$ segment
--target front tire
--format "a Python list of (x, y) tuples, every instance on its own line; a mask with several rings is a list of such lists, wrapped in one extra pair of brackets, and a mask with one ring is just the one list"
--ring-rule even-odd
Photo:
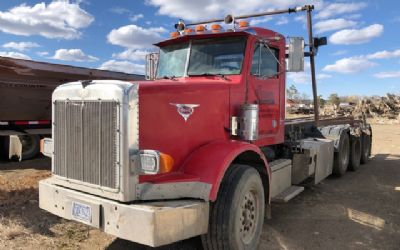
[(265, 201), (263, 184), (260, 175), (256, 169), (245, 165), (232, 165), (227, 171), (221, 184), (217, 199), (210, 207), (209, 228), (207, 234), (202, 236), (204, 249), (221, 250), (248, 250), (257, 249), (262, 230), (265, 210)]

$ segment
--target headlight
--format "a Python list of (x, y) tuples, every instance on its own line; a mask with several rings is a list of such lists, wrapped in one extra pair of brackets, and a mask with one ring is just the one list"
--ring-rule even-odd
[(153, 174), (166, 173), (172, 171), (173, 165), (174, 165), (174, 161), (172, 157), (170, 155), (162, 153), (156, 150), (141, 150), (139, 153), (140, 158), (140, 162), (139, 164), (140, 168), (140, 172), (143, 174)]
[(160, 155), (158, 151), (152, 150), (142, 150), (144, 151), (140, 151), (140, 162), (141, 172), (145, 174), (157, 174), (159, 171), (159, 163)]

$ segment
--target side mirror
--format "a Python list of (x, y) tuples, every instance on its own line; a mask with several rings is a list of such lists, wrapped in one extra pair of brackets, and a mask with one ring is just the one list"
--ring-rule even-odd
[(286, 56), (288, 58), (287, 71), (290, 72), (299, 72), (304, 71), (304, 39), (301, 37), (290, 37), (289, 39), (289, 43), (287, 47), (287, 51)]
[(159, 55), (158, 53), (151, 53), (146, 55), (145, 75), (145, 79), (148, 80), (154, 80), (156, 77), (156, 73), (158, 61)]

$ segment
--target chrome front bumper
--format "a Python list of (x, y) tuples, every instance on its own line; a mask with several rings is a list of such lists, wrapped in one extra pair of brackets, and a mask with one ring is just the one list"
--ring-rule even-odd
[[(175, 200), (152, 202), (146, 202), (138, 204), (127, 204), (118, 202), (73, 190), (53, 184), (51, 178), (39, 182), (39, 207), (63, 218), (78, 221), (100, 229), (105, 232), (120, 238), (155, 247), (167, 244), (206, 233), (208, 228), (209, 208), (209, 203), (197, 200)], [(91, 217), (90, 221), (83, 221), (72, 216), (72, 203), (80, 203), (91, 208)]]

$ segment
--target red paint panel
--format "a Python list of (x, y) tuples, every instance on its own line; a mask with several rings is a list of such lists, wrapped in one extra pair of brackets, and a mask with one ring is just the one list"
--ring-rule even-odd
[[(169, 83), (159, 84), (146, 83), (140, 84), (139, 91), (139, 149), (154, 149), (172, 156), (175, 163), (173, 171), (178, 170), (185, 158), (200, 146), (215, 140), (228, 139), (229, 135), (226, 130), (229, 126), (229, 97), (228, 84), (221, 84), (217, 83), (211, 84), (196, 83), (186, 84), (173, 81)], [(193, 108), (193, 113), (188, 117), (186, 121), (178, 111), (176, 104), (194, 104), (199, 106)], [(152, 181), (160, 177), (158, 176), (148, 176), (140, 176), (140, 181)]]

